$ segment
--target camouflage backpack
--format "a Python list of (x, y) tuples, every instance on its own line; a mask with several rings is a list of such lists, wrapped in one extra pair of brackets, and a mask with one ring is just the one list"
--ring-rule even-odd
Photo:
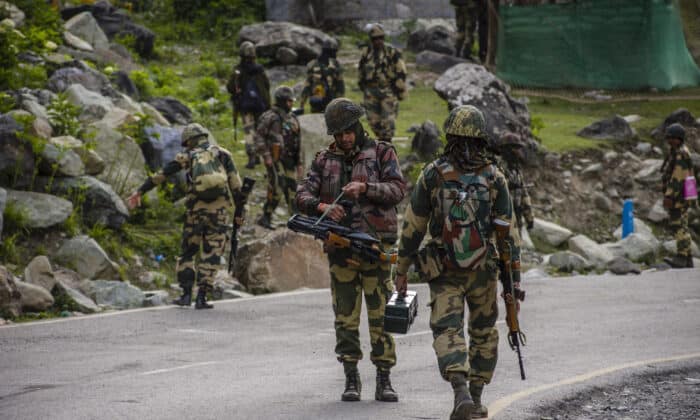
[(197, 147), (190, 152), (190, 177), (193, 191), (198, 200), (207, 201), (212, 201), (222, 196), (226, 196), (228, 189), (228, 176), (224, 167), (220, 159), (220, 150), (215, 146), (209, 145), (205, 147)]
[(439, 191), (439, 201), (444, 219), (444, 223), (441, 238), (446, 254), (445, 262), (448, 267), (454, 269), (473, 269), (479, 266), (484, 261), (488, 251), (488, 231), (490, 224), (491, 213), (490, 186), (494, 179), (493, 167), (488, 166), (477, 172), (471, 172), (463, 173), (454, 169), (447, 161), (443, 161), (436, 168), (442, 180), (442, 186)]

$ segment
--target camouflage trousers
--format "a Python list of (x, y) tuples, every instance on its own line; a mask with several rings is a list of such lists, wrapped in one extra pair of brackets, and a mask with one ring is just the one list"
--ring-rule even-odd
[(384, 141), (391, 142), (395, 131), (395, 121), (398, 115), (399, 103), (397, 97), (389, 91), (382, 89), (369, 88), (364, 91), (364, 101), (363, 105), (366, 111), (369, 124), (377, 139)]
[(228, 223), (228, 210), (224, 207), (209, 211), (187, 211), (182, 237), (181, 252), (176, 269), (178, 282), (184, 290), (191, 289), (196, 281), (198, 286), (211, 289), (216, 272), (223, 267), (224, 251), (227, 241), (229, 228)]
[(251, 113), (245, 113), (241, 115), (241, 119), (243, 127), (245, 148), (246, 152), (248, 156), (253, 156), (256, 154), (255, 149), (254, 138), (254, 134), (258, 115)]
[(295, 168), (290, 169), (279, 163), (277, 163), (267, 168), (267, 180), (268, 180), (266, 201), (263, 208), (264, 213), (270, 214), (276, 209), (279, 204), (280, 198), (280, 191), (284, 196), (288, 210), (290, 214), (296, 212), (296, 196), (297, 182)]
[(682, 209), (673, 209), (669, 211), (669, 220), (668, 225), (674, 238), (676, 241), (677, 251), (677, 255), (687, 257), (691, 255), (691, 237), (688, 225), (688, 211), (687, 207)]
[(335, 250), (328, 253), (331, 277), (331, 285), (333, 309), (335, 314), (336, 345), (335, 350), (338, 360), (342, 362), (356, 362), (362, 359), (363, 355), (360, 343), (359, 328), (363, 293), (367, 307), (367, 312), (371, 345), (371, 352), (370, 356), (372, 363), (381, 368), (388, 369), (396, 364), (395, 344), (392, 336), (384, 331), (384, 317), (385, 307), (391, 292), (388, 287), (390, 274), (390, 264), (371, 263), (363, 261), (357, 266), (346, 262), (352, 255), (344, 250)]
[(465, 5), (455, 6), (455, 14), (457, 31), (457, 35), (455, 49), (455, 54), (459, 57), (470, 58), (474, 41), (474, 35), (478, 21), (479, 33), (479, 55), (482, 60), (486, 57), (488, 32), (488, 17), (486, 0), (472, 0)]
[[(431, 311), (430, 326), (433, 333), (433, 347), (437, 357), (440, 373), (445, 380), (449, 380), (449, 374), (455, 372), (464, 372), (470, 382), (487, 384), (491, 381), (497, 360), (498, 332), (495, 326), (498, 314), (497, 301), (497, 285), (498, 271), (494, 263), (489, 262), (486, 269), (464, 273), (446, 272), (429, 283), (431, 298)], [(464, 331), (465, 301), (469, 311), (468, 320), (469, 348), (467, 348)]]

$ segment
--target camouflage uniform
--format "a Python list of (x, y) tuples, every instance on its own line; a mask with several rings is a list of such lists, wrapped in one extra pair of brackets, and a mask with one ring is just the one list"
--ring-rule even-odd
[(663, 174), (662, 178), (663, 182), (664, 200), (670, 203), (670, 208), (667, 208), (669, 216), (669, 227), (677, 244), (677, 256), (690, 260), (692, 263), (691, 250), (691, 238), (688, 226), (688, 212), (691, 201), (685, 200), (683, 193), (685, 178), (689, 175), (694, 174), (692, 162), (688, 148), (682, 143), (678, 148), (671, 148), (669, 156), (666, 159), (663, 166)]
[(381, 50), (375, 50), (371, 44), (363, 51), (359, 64), (359, 80), (358, 84), (364, 95), (363, 105), (367, 113), (368, 121), (373, 131), (379, 140), (390, 142), (395, 132), (395, 121), (398, 114), (399, 101), (405, 99), (406, 93), (406, 66), (401, 57), (400, 51), (389, 45), (384, 45)]
[[(143, 194), (165, 181), (169, 177), (182, 170), (187, 170), (188, 189), (185, 203), (186, 213), (182, 237), (181, 253), (176, 269), (178, 282), (183, 290), (191, 290), (196, 280), (200, 289), (211, 290), (216, 271), (222, 267), (229, 228), (229, 217), (232, 200), (231, 194), (238, 192), (242, 184), (230, 153), (221, 147), (211, 145), (205, 136), (199, 139), (192, 148), (179, 153), (157, 173), (147, 179), (138, 191)], [(222, 189), (216, 198), (206, 201), (197, 198), (191, 176), (191, 164), (193, 154), (202, 149), (214, 149), (228, 177), (228, 188)], [(195, 257), (200, 254), (199, 263), (195, 265)]]
[(474, 43), (474, 33), (477, 28), (478, 21), (479, 56), (483, 64), (486, 58), (488, 47), (488, 9), (487, 0), (451, 0), (451, 4), (455, 7), (455, 14), (457, 30), (457, 38), (455, 47), (456, 51), (455, 53), (457, 57), (471, 58), (472, 47)]
[(323, 59), (319, 58), (311, 61), (307, 66), (307, 78), (301, 96), (301, 100), (302, 108), (308, 98), (311, 98), (310, 105), (312, 113), (322, 113), (330, 101), (335, 98), (343, 96), (345, 92), (345, 87), (342, 68), (338, 61), (334, 58), (328, 58)]
[(514, 163), (505, 161), (498, 165), (506, 177), (508, 183), (509, 191), (511, 196), (516, 224), (518, 231), (521, 232), (523, 225), (523, 218), (527, 228), (531, 227), (534, 222), (534, 218), (532, 210), (531, 198), (527, 188), (519, 165)]
[(281, 190), (285, 198), (289, 212), (293, 212), (297, 183), (296, 168), (302, 165), (302, 154), (299, 121), (295, 115), (274, 104), (271, 109), (265, 112), (260, 118), (255, 134), (255, 144), (257, 152), (265, 158), (271, 157), (273, 164), (267, 168), (268, 185), (267, 192), (267, 199), (264, 206), (264, 213), (270, 215), (278, 207)]
[[(356, 202), (342, 224), (377, 237), (388, 247), (394, 244), (397, 234), (397, 216), (395, 206), (404, 198), (406, 187), (395, 151), (391, 145), (384, 142), (377, 142), (365, 136), (356, 140), (354, 152), (346, 156), (334, 143), (325, 150), (318, 153), (306, 178), (297, 191), (297, 205), (302, 213), (319, 216), (318, 203), (332, 203), (340, 193), (342, 187), (352, 181), (367, 182), (367, 191)], [(388, 263), (368, 263), (344, 249), (327, 249), (331, 275), (331, 283), (336, 335), (336, 352), (339, 362), (356, 362), (363, 358), (359, 336), (359, 326), (363, 292), (367, 305), (371, 346), (371, 360), (378, 367), (389, 369), (396, 363), (394, 338), (384, 331), (383, 323), (384, 309), (391, 290), (387, 287), (391, 268)], [(358, 265), (348, 263), (348, 258), (357, 261)]]

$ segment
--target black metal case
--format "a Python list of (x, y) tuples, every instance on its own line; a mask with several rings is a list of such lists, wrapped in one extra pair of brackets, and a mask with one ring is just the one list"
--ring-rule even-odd
[(406, 297), (400, 298), (398, 292), (394, 292), (386, 306), (384, 320), (384, 328), (386, 332), (403, 334), (407, 333), (414, 320), (417, 315), (418, 305), (417, 295), (415, 291), (407, 291)]

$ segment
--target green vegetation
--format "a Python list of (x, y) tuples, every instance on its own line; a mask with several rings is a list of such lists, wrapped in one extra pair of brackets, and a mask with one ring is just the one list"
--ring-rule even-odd
[(80, 135), (80, 131), (81, 127), (78, 118), (81, 111), (79, 107), (72, 104), (67, 100), (67, 95), (64, 93), (60, 93), (50, 104), (47, 109), (50, 122), (53, 128), (55, 136), (69, 135), (78, 138)]

